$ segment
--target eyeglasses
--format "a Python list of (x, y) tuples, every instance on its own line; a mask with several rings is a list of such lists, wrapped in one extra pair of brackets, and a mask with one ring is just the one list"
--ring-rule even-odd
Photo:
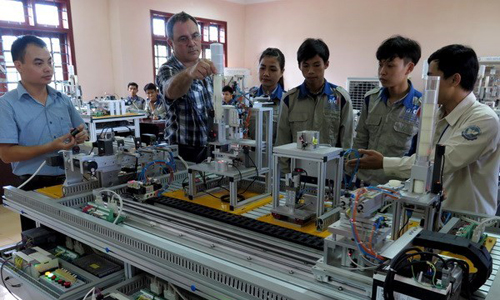
[(192, 41), (199, 41), (201, 40), (201, 36), (200, 33), (196, 32), (191, 37), (185, 36), (181, 36), (177, 41), (178, 43), (186, 45), (190, 43)]

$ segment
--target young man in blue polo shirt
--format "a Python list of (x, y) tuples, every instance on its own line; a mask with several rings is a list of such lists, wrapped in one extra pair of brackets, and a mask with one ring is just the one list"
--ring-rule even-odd
[(138, 89), (138, 84), (134, 82), (130, 82), (128, 85), (128, 89), (129, 95), (127, 98), (126, 103), (129, 107), (129, 109), (142, 110), (144, 110), (146, 106), (146, 100), (141, 97), (137, 95)]
[[(48, 86), (52, 79), (54, 71), (51, 57), (45, 43), (36, 36), (21, 36), (13, 43), (11, 51), (14, 64), (21, 77), (17, 89), (11, 91), (0, 97), (0, 158), (6, 163), (11, 163), (13, 172), (23, 181), (30, 177), (39, 167), (46, 158), (55, 154), (60, 150), (68, 150), (79, 143), (83, 143), (88, 137), (83, 121), (68, 97)], [(28, 190), (59, 184), (64, 181), (64, 169), (44, 165), (37, 174), (23, 189)], [(73, 137), (70, 133), (73, 128), (78, 128), (80, 132)], [(23, 224), (23, 230), (28, 228)]]
[[(409, 152), (412, 141), (418, 130), (418, 118), (417, 113), (420, 107), (422, 94), (414, 88), (411, 82), (408, 78), (421, 56), (421, 48), (416, 41), (400, 36), (394, 36), (384, 41), (377, 49), (376, 56), (379, 63), (378, 73), (382, 88), (373, 89), (366, 94), (356, 132), (353, 149), (373, 149), (380, 152), (385, 156), (396, 157), (402, 157)], [(374, 185), (387, 183), (391, 179), (400, 179), (386, 174), (381, 170), (359, 170), (358, 179), (363, 181), (365, 185)]]

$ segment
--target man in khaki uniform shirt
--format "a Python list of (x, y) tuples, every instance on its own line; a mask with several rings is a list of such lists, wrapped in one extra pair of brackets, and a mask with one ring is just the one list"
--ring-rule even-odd
[(291, 90), (285, 95), (281, 104), (276, 146), (296, 142), (297, 132), (305, 130), (315, 130), (320, 132), (319, 144), (328, 144), (335, 147), (350, 148), (352, 144), (353, 128), (353, 117), (352, 104), (348, 93), (342, 88), (332, 84), (324, 79), (324, 72), (329, 64), (329, 51), (327, 46), (322, 40), (308, 39), (300, 47), (297, 54), (299, 66), (305, 78), (304, 84)]
[[(500, 143), (500, 124), (497, 116), (492, 109), (478, 102), (472, 92), (479, 68), (476, 54), (472, 49), (461, 45), (449, 45), (432, 54), (428, 61), (430, 63), (428, 75), (441, 77), (439, 91), (438, 102), (441, 106), (437, 118), (436, 129), (433, 145), (440, 144), (446, 145), (444, 169), (444, 187), (447, 197), (443, 204), (443, 208), (495, 215), (497, 208), (498, 178), (500, 163), (500, 154), (498, 150)], [(415, 156), (403, 158), (394, 158), (386, 157), (375, 151), (361, 151), (364, 155), (360, 163), (360, 168), (378, 169), (383, 168), (386, 173), (409, 177), (412, 164), (415, 160)], [(355, 164), (355, 160), (350, 160), (349, 165)]]
[[(421, 48), (417, 42), (401, 36), (394, 36), (384, 41), (377, 50), (376, 55), (379, 64), (378, 73), (382, 88), (373, 89), (366, 94), (356, 131), (353, 149), (371, 149), (381, 152), (384, 156), (397, 157), (414, 154), (409, 152), (412, 141), (416, 134), (419, 126), (417, 112), (419, 111), (422, 94), (414, 88), (411, 82), (408, 78), (421, 56)], [(395, 176), (386, 175), (383, 170), (360, 170), (357, 174), (358, 184), (360, 180), (366, 185), (375, 185), (387, 183), (390, 179), (402, 179)]]

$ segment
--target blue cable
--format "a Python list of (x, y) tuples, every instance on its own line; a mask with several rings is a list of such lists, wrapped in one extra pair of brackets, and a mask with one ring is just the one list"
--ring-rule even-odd
[(353, 178), (357, 173), (359, 169), (360, 159), (360, 155), (357, 149), (349, 148), (351, 149), (347, 149), (344, 153), (344, 158), (346, 158), (352, 153), (354, 153), (355, 157), (357, 160), (356, 165), (353, 171), (350, 175), (350, 177), (351, 178), (347, 179), (347, 174), (344, 173), (344, 180), (345, 188), (347, 189), (351, 189), (352, 185), (352, 182)]

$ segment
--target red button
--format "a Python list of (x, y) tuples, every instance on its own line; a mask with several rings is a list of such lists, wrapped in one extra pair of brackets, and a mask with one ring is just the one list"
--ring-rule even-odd
[(64, 285), (65, 288), (69, 288), (71, 286), (71, 282), (65, 282)]

